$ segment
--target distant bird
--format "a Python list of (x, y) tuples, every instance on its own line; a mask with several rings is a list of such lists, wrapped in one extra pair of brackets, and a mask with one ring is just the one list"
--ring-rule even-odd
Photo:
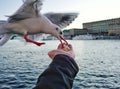
[(41, 14), (40, 12), (43, 0), (24, 0), (24, 2), (22, 6), (11, 16), (8, 16), (8, 20), (6, 21), (1, 21), (0, 24), (0, 35), (1, 39), (0, 40), (0, 44), (1, 46), (5, 44), (10, 38), (13, 34), (23, 35), (26, 42), (30, 42), (35, 44), (39, 46), (45, 43), (42, 42), (37, 42), (28, 38), (27, 36), (29, 35), (33, 35), (37, 34), (42, 33), (50, 34), (58, 38), (63, 45), (63, 40), (67, 45), (67, 41), (64, 38), (61, 29), (69, 25), (78, 15), (78, 13), (53, 13)]

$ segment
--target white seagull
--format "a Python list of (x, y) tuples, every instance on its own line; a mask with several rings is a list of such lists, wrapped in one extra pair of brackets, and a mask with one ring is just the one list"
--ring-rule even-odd
[(5, 44), (10, 38), (13, 34), (23, 35), (26, 42), (30, 42), (35, 44), (39, 46), (45, 43), (41, 42), (37, 42), (28, 38), (27, 36), (29, 35), (33, 35), (37, 34), (42, 33), (50, 34), (58, 38), (63, 45), (63, 40), (67, 45), (67, 41), (63, 38), (62, 34), (62, 30), (61, 29), (69, 25), (78, 15), (78, 13), (53, 13), (41, 14), (40, 12), (43, 0), (24, 0), (24, 2), (22, 6), (11, 16), (10, 15), (7, 21), (0, 21), (0, 44), (1, 46)]

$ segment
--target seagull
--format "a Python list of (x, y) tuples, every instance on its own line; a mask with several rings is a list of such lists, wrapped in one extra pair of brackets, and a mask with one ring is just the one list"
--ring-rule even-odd
[(9, 16), (8, 17), (7, 21), (0, 21), (0, 46), (4, 45), (10, 38), (12, 35), (17, 34), (24, 37), (25, 41), (28, 42), (32, 43), (38, 46), (45, 44), (44, 42), (38, 42), (33, 40), (28, 37), (28, 35), (35, 35), (40, 33), (51, 34), (51, 35), (56, 37), (60, 40), (61, 44), (65, 43), (68, 44), (68, 43), (63, 36), (62, 29), (69, 25), (73, 21), (74, 21), (76, 17), (77, 19), (78, 13), (52, 13), (54, 12), (46, 13), (44, 14), (40, 13), (41, 9), (41, 7), (43, 4), (43, 0), (24, 0), (23, 3), (23, 4), (13, 15)]

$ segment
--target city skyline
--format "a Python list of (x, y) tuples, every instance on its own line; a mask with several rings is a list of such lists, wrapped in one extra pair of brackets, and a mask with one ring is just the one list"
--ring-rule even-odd
[[(116, 18), (120, 17), (120, 13), (119, 10), (120, 6), (119, 5), (120, 1), (118, 0), (98, 0), (100, 1), (94, 0), (89, 1), (87, 0), (59, 0), (61, 1), (55, 0), (44, 0), (43, 3), (42, 9), (41, 11), (42, 13), (53, 12), (75, 12), (79, 13), (79, 15), (77, 19), (69, 26), (67, 27), (70, 28), (82, 28), (82, 23), (96, 21), (100, 20)], [(0, 2), (0, 20), (5, 20), (8, 18), (4, 16), (7, 15), (12, 15), (22, 4), (23, 3), (22, 0), (13, 0), (11, 1), (13, 2), (9, 2), (12, 0), (2, 0)]]

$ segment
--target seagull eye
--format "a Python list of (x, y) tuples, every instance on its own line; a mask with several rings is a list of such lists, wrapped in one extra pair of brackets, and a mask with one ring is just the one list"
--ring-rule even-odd
[(58, 28), (55, 29), (58, 31)]

